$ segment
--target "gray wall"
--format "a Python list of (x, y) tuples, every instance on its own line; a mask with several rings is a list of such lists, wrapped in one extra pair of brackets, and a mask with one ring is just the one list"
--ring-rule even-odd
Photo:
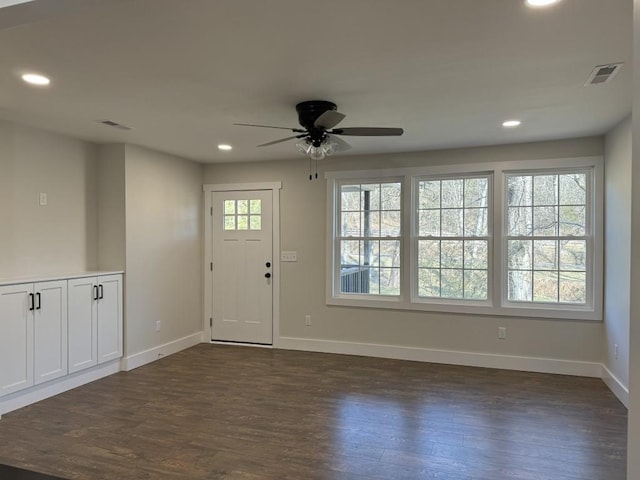
[[(301, 159), (290, 161), (207, 165), (205, 169), (205, 183), (226, 183), (282, 181), (281, 202), (281, 249), (298, 251), (298, 263), (282, 263), (280, 331), (283, 338), (329, 340), (392, 346), (417, 347), (444, 350), (511, 355), (594, 362), (600, 362), (602, 357), (602, 323), (540, 319), (482, 316), (327, 306), (325, 302), (325, 241), (326, 183), (323, 178), (313, 182), (308, 181), (308, 160)], [(603, 137), (592, 137), (583, 139), (490, 147), (389, 155), (335, 158), (320, 162), (321, 171), (368, 169), (443, 164), (516, 160), (531, 160), (533, 166), (537, 159), (603, 155)], [(497, 326), (507, 326), (507, 340), (497, 340)], [(312, 314), (312, 327), (305, 326), (305, 314)]]
[(125, 148), (124, 144), (99, 145), (98, 180), (98, 264), (102, 270), (125, 270), (126, 264), (126, 209)]
[[(0, 278), (87, 271), (97, 268), (97, 150), (95, 145), (37, 129), (0, 121)], [(48, 193), (48, 206), (39, 206), (39, 192)]]
[[(603, 363), (622, 385), (628, 388), (630, 295), (631, 222), (631, 117), (629, 117), (607, 134), (605, 141), (605, 301), (603, 352)], [(617, 359), (615, 345), (618, 346)]]
[[(203, 167), (199, 164), (173, 156), (137, 147), (127, 145), (125, 157), (126, 201), (126, 243), (125, 356), (141, 352), (202, 331), (202, 185)], [(162, 327), (160, 332), (155, 331), (155, 321), (161, 321)]]
[[(627, 479), (632, 480), (640, 478), (640, 257), (637, 253), (631, 256), (631, 296), (629, 341), (630, 345), (629, 374), (629, 399), (628, 406), (629, 412), (628, 449), (627, 454), (628, 462)], [(640, 0), (634, 0), (634, 74), (632, 128), (632, 161), (631, 184), (632, 188), (631, 205), (631, 245), (640, 245)]]

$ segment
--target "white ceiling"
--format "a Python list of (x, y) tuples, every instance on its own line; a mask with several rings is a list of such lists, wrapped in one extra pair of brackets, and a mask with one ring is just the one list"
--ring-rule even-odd
[[(304, 100), (332, 100), (347, 117), (340, 126), (404, 127), (405, 135), (397, 138), (348, 138), (355, 154), (409, 151), (575, 137), (604, 133), (631, 112), (632, 0), (564, 0), (549, 9), (531, 9), (518, 0), (38, 0), (0, 9), (0, 118), (37, 126), (95, 142), (129, 142), (204, 162), (241, 161), (296, 158), (294, 142), (259, 148), (255, 145), (291, 135), (286, 131), (233, 126), (237, 122), (297, 127), (295, 104)], [(583, 87), (594, 66), (625, 61), (625, 67), (610, 84)], [(19, 78), (24, 71), (37, 71), (52, 77), (50, 88), (27, 87)], [(95, 123), (106, 118), (133, 128), (126, 132)], [(524, 125), (511, 131), (501, 128), (502, 120), (520, 118)], [(219, 152), (216, 145), (225, 142), (235, 146), (232, 152)]]

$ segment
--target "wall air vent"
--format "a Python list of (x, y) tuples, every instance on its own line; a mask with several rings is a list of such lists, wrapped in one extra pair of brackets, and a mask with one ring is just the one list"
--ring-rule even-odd
[(596, 66), (590, 75), (585, 85), (585, 86), (602, 84), (610, 82), (617, 74), (621, 69), (624, 63), (618, 63), (616, 64), (612, 64)]
[(115, 128), (122, 130), (131, 130), (131, 128), (113, 121), (109, 120), (98, 120), (98, 124), (99, 123)]

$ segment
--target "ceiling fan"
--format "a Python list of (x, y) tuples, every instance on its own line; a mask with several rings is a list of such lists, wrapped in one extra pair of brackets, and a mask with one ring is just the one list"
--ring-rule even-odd
[(299, 124), (304, 128), (294, 128), (238, 123), (233, 125), (291, 130), (295, 135), (259, 145), (258, 147), (268, 146), (291, 140), (298, 139), (297, 146), (299, 151), (307, 156), (312, 160), (320, 160), (333, 153), (347, 151), (352, 147), (339, 136), (399, 136), (403, 134), (403, 128), (354, 127), (344, 128), (335, 128), (346, 116), (337, 111), (337, 106), (333, 102), (318, 100), (300, 102), (296, 106)]

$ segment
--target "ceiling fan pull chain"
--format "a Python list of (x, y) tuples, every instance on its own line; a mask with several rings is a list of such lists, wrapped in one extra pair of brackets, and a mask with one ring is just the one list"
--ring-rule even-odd
[(311, 182), (313, 178), (312, 175), (312, 161), (310, 157), (309, 160), (309, 179)]
[(318, 166), (318, 161), (316, 158), (315, 163), (315, 179), (319, 178), (318, 177), (317, 164)]

